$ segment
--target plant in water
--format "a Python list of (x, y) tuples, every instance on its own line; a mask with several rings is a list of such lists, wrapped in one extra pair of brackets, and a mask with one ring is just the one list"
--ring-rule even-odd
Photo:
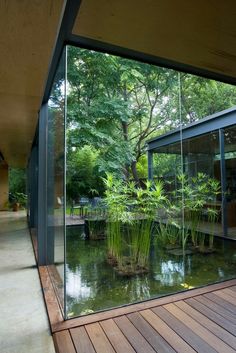
[(211, 229), (209, 237), (209, 249), (212, 250), (213, 250), (214, 232), (215, 223), (216, 223), (218, 217), (219, 211), (213, 208), (208, 208), (207, 210), (208, 220), (211, 226)]
[(117, 263), (121, 256), (121, 228), (122, 224), (126, 221), (128, 213), (127, 210), (127, 196), (124, 192), (124, 182), (115, 178), (112, 174), (107, 174), (107, 178), (104, 179), (106, 189), (105, 194), (105, 201), (107, 208), (107, 217), (108, 215), (107, 224), (107, 237), (108, 253), (109, 261), (113, 263)]
[(105, 183), (106, 187), (105, 198), (108, 210), (108, 220), (107, 225), (109, 258), (116, 264), (118, 272), (128, 275), (147, 271), (153, 222), (157, 216), (157, 210), (161, 208), (166, 201), (163, 191), (163, 187), (161, 182), (154, 183), (147, 181), (144, 188), (136, 187), (135, 182), (126, 182), (115, 179), (112, 175), (108, 174)]
[(166, 222), (160, 222), (157, 231), (157, 242), (163, 246), (168, 249), (173, 249), (178, 248), (181, 243), (182, 230), (181, 229), (180, 224), (175, 221), (174, 219), (169, 218), (164, 221)]
[[(189, 231), (190, 233), (193, 246), (197, 248), (198, 246), (201, 252), (205, 247), (205, 235), (199, 229), (199, 225), (205, 212), (207, 212), (207, 219), (212, 228), (216, 222), (218, 213), (214, 207), (214, 203), (218, 194), (220, 193), (220, 185), (218, 181), (203, 173), (199, 173), (194, 177), (189, 178), (184, 174), (180, 175), (178, 178), (181, 183), (181, 188), (177, 190), (177, 192), (182, 200), (184, 220), (182, 241), (183, 249), (184, 251), (187, 241)], [(209, 247), (213, 247), (213, 229), (210, 233)]]
[(85, 231), (86, 237), (92, 240), (104, 239), (105, 235), (105, 230), (106, 226), (105, 222), (106, 216), (106, 212), (100, 201), (100, 204), (95, 207), (90, 206), (87, 211), (85, 221)]
[(151, 240), (152, 229), (154, 220), (156, 220), (158, 216), (158, 212), (163, 208), (166, 202), (166, 198), (164, 195), (163, 186), (162, 182), (158, 181), (155, 183), (148, 181), (145, 184), (145, 188), (138, 188), (134, 190), (134, 206), (132, 214), (132, 219), (134, 219), (135, 226), (132, 225), (132, 230), (134, 234), (133, 247), (134, 258), (136, 263), (143, 268), (147, 268), (149, 255)]

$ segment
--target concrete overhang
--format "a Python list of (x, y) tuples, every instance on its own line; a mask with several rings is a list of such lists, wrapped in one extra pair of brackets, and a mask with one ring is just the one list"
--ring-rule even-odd
[(45, 0), (41, 1), (35, 0), (24, 0), (20, 1), (16, 0), (10, 1), (1, 1), (0, 8), (0, 69), (0, 150), (3, 155), (5, 160), (10, 166), (23, 167), (26, 165), (28, 157), (34, 136), (40, 106), (56, 36), (63, 6), (63, 0)]
[(163, 65), (216, 78), (228, 82), (236, 83), (236, 27), (235, 23), (236, 13), (236, 4), (235, 0), (217, 1), (208, 1), (202, 0), (194, 1), (178, 0), (101, 0), (97, 1), (91, 0), (82, 0), (77, 18), (74, 25), (73, 32), (74, 36), (80, 36), (79, 40), (86, 45), (92, 45), (91, 39), (95, 46), (109, 49), (114, 52), (116, 51), (121, 54), (133, 56)]

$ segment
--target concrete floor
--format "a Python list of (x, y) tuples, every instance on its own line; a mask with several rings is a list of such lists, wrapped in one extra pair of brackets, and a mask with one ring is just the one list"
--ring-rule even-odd
[(0, 353), (54, 353), (55, 351), (50, 331), (45, 307), (31, 242), (26, 222), (25, 211), (17, 212), (0, 212)]

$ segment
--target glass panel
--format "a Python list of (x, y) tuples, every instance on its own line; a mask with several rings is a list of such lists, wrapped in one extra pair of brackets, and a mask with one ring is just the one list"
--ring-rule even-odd
[[(209, 103), (215, 100), (215, 90), (221, 96), (222, 86), (197, 77), (109, 55), (72, 47), (68, 47), (66, 140), (67, 177), (66, 182), (67, 195), (66, 226), (66, 303), (67, 317), (82, 315), (148, 299), (233, 277), (236, 265), (228, 261), (228, 254), (235, 257), (235, 247), (205, 235), (199, 236), (199, 227), (202, 222), (210, 228), (220, 226), (221, 215), (220, 164), (219, 136), (217, 132), (182, 141), (182, 126), (200, 119), (205, 115), (219, 109)], [(153, 161), (146, 156), (146, 141), (153, 137), (166, 134), (172, 143), (153, 150)], [(215, 254), (206, 260), (206, 253)], [(152, 180), (147, 183), (148, 170)], [(170, 131), (175, 129), (174, 138)], [(150, 167), (153, 163), (153, 174)]]
[(226, 219), (228, 227), (228, 236), (236, 236), (235, 226), (236, 228), (236, 126), (231, 127), (224, 130), (225, 150), (225, 162), (226, 194), (227, 205), (226, 206)]
[(220, 162), (218, 156), (220, 152), (219, 141), (219, 130), (213, 132), (192, 138), (183, 141), (184, 169), (186, 178), (184, 187), (185, 201), (185, 227), (189, 233), (189, 239), (194, 247), (196, 247), (199, 251), (204, 253), (213, 251), (214, 234), (222, 234), (222, 228), (221, 223), (222, 215), (221, 182)]
[(65, 51), (64, 51), (57, 70), (48, 105), (48, 133), (47, 170), (47, 188), (48, 192), (47, 197), (48, 224), (47, 237), (47, 260), (49, 272), (58, 296), (62, 308), (64, 311), (64, 275), (65, 245), (64, 240), (65, 232), (64, 215), (65, 209), (64, 184), (64, 175), (65, 155), (64, 151), (65, 141), (65, 91), (66, 87), (65, 74)]
[[(102, 310), (152, 297), (160, 292), (159, 286), (151, 280), (151, 267), (156, 266), (154, 258), (150, 259), (150, 251), (152, 240), (153, 221), (157, 213), (165, 213), (159, 199), (160, 210), (149, 205), (149, 211), (145, 210), (144, 203), (137, 204), (133, 195), (146, 189), (151, 200), (152, 187), (145, 186), (147, 179), (147, 162), (145, 142), (154, 133), (165, 133), (174, 128), (181, 129), (181, 118), (178, 106), (179, 96), (178, 75), (175, 71), (161, 68), (109, 55), (72, 47), (68, 47), (68, 87), (67, 128), (66, 132), (67, 142), (67, 200), (68, 206), (66, 218), (67, 231), (66, 284), (68, 317), (86, 314), (95, 311)], [(172, 179), (176, 181), (176, 170), (181, 170), (181, 146), (175, 157), (176, 168), (172, 174)], [(164, 174), (160, 172), (153, 180), (157, 187), (164, 183)], [(110, 203), (115, 187), (117, 192), (114, 196), (118, 200), (116, 204)], [(113, 190), (109, 195), (109, 178), (112, 178)], [(124, 197), (127, 185), (134, 190)], [(146, 230), (146, 241), (143, 232), (136, 234), (143, 226)], [(167, 165), (173, 168), (172, 155)], [(164, 160), (161, 165), (166, 167), (166, 173), (170, 173)], [(176, 216), (181, 224), (181, 211)], [(175, 188), (171, 180), (172, 194)], [(144, 192), (141, 197), (145, 198)]]

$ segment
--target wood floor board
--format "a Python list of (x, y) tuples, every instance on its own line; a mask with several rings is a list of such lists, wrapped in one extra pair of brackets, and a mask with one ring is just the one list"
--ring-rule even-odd
[(96, 353), (88, 335), (84, 327), (78, 327), (70, 330), (70, 333), (77, 353)]
[(234, 305), (233, 305), (229, 302), (218, 295), (217, 296), (215, 291), (214, 293), (207, 293), (205, 294), (206, 298), (207, 298), (215, 302), (235, 315), (236, 313), (236, 309)]
[(176, 306), (190, 316), (200, 324), (206, 328), (223, 341), (231, 347), (235, 349), (236, 352), (236, 337), (223, 328), (218, 325), (214, 322), (198, 311), (189, 304), (183, 301), (182, 301), (174, 303)]
[(87, 332), (94, 347), (96, 352), (99, 353), (115, 353), (115, 352), (112, 346), (104, 332), (101, 327), (99, 323), (94, 323), (85, 326)]
[(135, 353), (135, 351), (130, 344), (121, 331), (116, 324), (112, 319), (109, 319), (104, 321), (100, 322), (101, 325), (110, 342), (117, 353)]
[(181, 353), (192, 353), (196, 351), (190, 346), (173, 330), (150, 309), (146, 309), (148, 310), (141, 311), (140, 313), (149, 324), (172, 346), (172, 348), (176, 350), (176, 352)]
[(179, 320), (188, 326), (192, 331), (197, 332), (198, 336), (202, 338), (205, 341), (212, 347), (217, 351), (219, 350), (225, 353), (236, 353), (234, 352), (236, 351), (226, 344), (220, 339), (203, 326), (193, 319), (187, 314), (180, 309), (174, 304), (168, 304), (163, 307), (165, 308), (173, 315)]
[(97, 323), (86, 325), (85, 327), (91, 341), (97, 353), (113, 353), (115, 352), (112, 346), (104, 332), (98, 322), (95, 322)]
[(225, 288), (223, 291), (223, 293), (225, 293), (233, 297), (234, 298), (234, 302), (236, 302), (236, 291), (234, 291), (230, 288)]
[(216, 350), (212, 348), (209, 344), (200, 337), (198, 335), (182, 322), (179, 320), (165, 309), (162, 307), (158, 307), (151, 310), (157, 315), (170, 327), (186, 342), (195, 350), (198, 352), (200, 351), (203, 353), (216, 353)]
[(187, 299), (184, 301), (188, 302), (189, 300), (194, 301), (196, 301), (195, 300), (203, 305), (203, 310), (206, 310), (206, 307), (215, 313), (219, 316), (219, 315), (228, 320), (234, 324), (236, 324), (236, 313), (234, 314), (230, 311), (213, 301), (203, 296), (198, 296), (196, 297)]
[(218, 313), (218, 312), (211, 309), (200, 302), (193, 298), (191, 298), (186, 300), (186, 302), (201, 313), (207, 318), (211, 320), (224, 329), (234, 335), (236, 332), (236, 325), (228, 318), (219, 314)]
[[(236, 281), (232, 280), (227, 282), (182, 293), (117, 309), (63, 322), (61, 316), (57, 312), (49, 317), (53, 324), (53, 329), (58, 331), (53, 333), (56, 353), (153, 353), (157, 352), (164, 353), (216, 353), (231, 353), (236, 352), (236, 314), (235, 295)], [(55, 303), (50, 294), (50, 285), (45, 281), (45, 297), (51, 301), (49, 311), (53, 309)], [(45, 267), (41, 272), (45, 276)]]
[(215, 294), (216, 295), (220, 297), (230, 303), (235, 306), (235, 311), (236, 309), (236, 298), (232, 297), (231, 295), (226, 292), (222, 290), (223, 291), (216, 291)]
[(70, 331), (66, 330), (54, 334), (53, 337), (55, 348), (57, 353), (77, 353), (76, 351), (69, 332)]
[(174, 353), (175, 351), (163, 337), (155, 330), (153, 328), (139, 313), (133, 313), (128, 315), (128, 318), (144, 337), (149, 343), (153, 348), (159, 352), (166, 353)]
[(155, 353), (155, 351), (151, 346), (145, 339), (143, 336), (128, 319), (125, 315), (120, 317), (114, 319), (114, 320), (120, 329), (129, 341), (131, 345), (132, 345), (136, 352), (141, 353)]

